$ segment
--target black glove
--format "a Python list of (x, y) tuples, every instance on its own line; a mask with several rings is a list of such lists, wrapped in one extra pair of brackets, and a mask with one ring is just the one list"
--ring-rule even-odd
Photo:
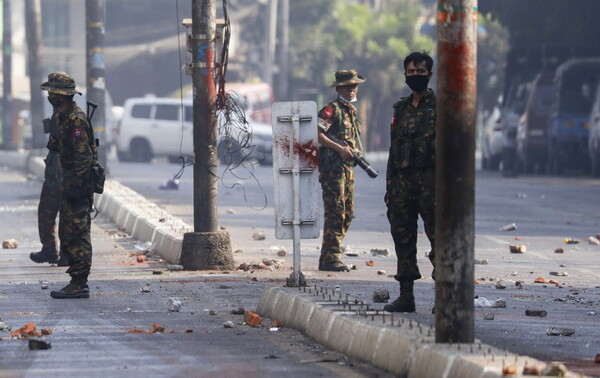
[(82, 197), (81, 192), (81, 188), (76, 186), (70, 186), (67, 188), (66, 195), (66, 200), (72, 203), (78, 202), (81, 198)]

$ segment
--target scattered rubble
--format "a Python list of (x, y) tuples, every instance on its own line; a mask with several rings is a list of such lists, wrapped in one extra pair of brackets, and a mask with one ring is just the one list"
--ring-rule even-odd
[(504, 366), (502, 372), (503, 376), (516, 375), (517, 373), (517, 369), (515, 365), (512, 365), (508, 366)]
[(35, 339), (29, 339), (29, 342), (28, 346), (30, 350), (46, 350), (51, 348), (51, 343), (43, 340)]
[(342, 249), (345, 255), (351, 257), (356, 257), (360, 254), (352, 249), (351, 249), (350, 245), (346, 245), (342, 247)]
[(18, 248), (18, 244), (17, 240), (13, 239), (7, 239), (3, 241), (2, 245), (3, 249), (14, 249)]
[(534, 317), (546, 317), (547, 315), (547, 311), (543, 310), (531, 310), (527, 309), (525, 312), (526, 317), (527, 316)]
[(265, 233), (263, 232), (257, 232), (252, 235), (252, 236), (254, 240), (265, 240), (266, 238)]
[(145, 331), (137, 329), (133, 329), (129, 331), (126, 332), (126, 334), (147, 334), (160, 333), (164, 333), (165, 329), (165, 327), (158, 324), (151, 324), (151, 325), (148, 331)]
[(141, 263), (145, 262), (145, 256), (143, 255), (139, 255), (135, 257), (137, 258), (136, 259), (137, 263)]
[(493, 313), (484, 313), (483, 318), (485, 320), (494, 320), (495, 314)]
[(373, 260), (369, 260), (365, 261), (366, 266), (375, 266), (375, 261)]
[(545, 284), (549, 282), (548, 281), (545, 277), (541, 276), (539, 277), (537, 277), (534, 281), (534, 283), (541, 283)]
[(499, 231), (512, 231), (517, 229), (516, 225), (515, 223), (511, 223), (501, 227), (500, 229), (499, 227)]
[(390, 256), (390, 252), (387, 248), (381, 249), (373, 248), (375, 249), (371, 249), (370, 252), (372, 256), (381, 257), (388, 257)]
[(564, 253), (564, 249), (562, 248), (558, 248), (554, 250), (554, 253)]
[(505, 301), (501, 299), (498, 299), (494, 301), (492, 305), (493, 308), (506, 308), (506, 303)]
[(376, 289), (373, 294), (372, 300), (376, 303), (387, 303), (390, 298), (390, 294), (388, 290), (384, 289)]
[(497, 281), (495, 285), (495, 288), (498, 289), (506, 289), (506, 283), (503, 281)]
[(2, 321), (1, 322), (1, 317), (0, 320), (0, 331), (9, 331), (11, 330), (11, 326), (8, 325)]
[(251, 310), (246, 310), (244, 316), (244, 320), (247, 325), (254, 327), (258, 327), (262, 322), (262, 317), (253, 311)]
[(266, 259), (262, 259), (262, 262), (265, 266), (274, 268), (275, 269), (280, 269), (284, 266), (285, 262), (284, 260)]
[(235, 323), (234, 323), (231, 321), (225, 321), (227, 322), (223, 323), (224, 328), (234, 328), (236, 327)]
[(232, 208), (228, 208), (227, 210), (227, 214), (236, 214), (236, 211), (233, 209)]
[(209, 309), (208, 311), (208, 315), (214, 316), (218, 314), (219, 313), (215, 310)]
[(378, 270), (377, 273), (377, 275), (386, 275), (386, 271), (384, 270)]
[(150, 287), (148, 286), (142, 286), (144, 287), (140, 287), (140, 292), (143, 293), (147, 293), (151, 292)]
[(232, 309), (230, 313), (234, 315), (244, 315), (245, 313), (245, 309), (243, 307), (239, 307), (238, 309), (233, 310)]
[(184, 267), (181, 265), (174, 264), (170, 264), (166, 266), (167, 270), (172, 271), (180, 271), (184, 270)]
[(285, 249), (281, 249), (277, 251), (277, 255), (280, 257), (285, 257), (287, 255), (287, 251)]
[(579, 242), (579, 240), (570, 238), (565, 238), (564, 241), (566, 244), (578, 244)]
[(474, 307), (477, 308), (492, 308), (493, 304), (492, 302), (491, 302), (487, 299), (483, 297), (479, 297), (474, 299)]
[(541, 374), (543, 376), (565, 377), (566, 376), (568, 371), (567, 370), (566, 366), (561, 363), (557, 362), (552, 362), (542, 369)]
[(523, 254), (524, 253), (528, 250), (527, 249), (526, 245), (510, 245), (509, 248), (511, 253)]
[(11, 332), (11, 336), (19, 338), (23, 338), (26, 339), (30, 336), (37, 336), (48, 335), (52, 334), (52, 331), (48, 329), (42, 329), (39, 331), (36, 330), (36, 324), (32, 322), (26, 324), (22, 327), (16, 330)]
[(537, 366), (533, 365), (534, 366), (524, 366), (523, 371), (523, 375), (528, 375), (539, 376), (541, 375), (541, 371)]
[(488, 265), (488, 261), (487, 259), (483, 259), (481, 260), (475, 259), (474, 262), (475, 265)]
[(41, 283), (40, 281), (40, 286), (42, 290), (47, 290), (49, 286), (48, 287), (48, 282), (44, 281), (43, 281)]
[(169, 313), (170, 312), (179, 312), (182, 307), (182, 303), (179, 299), (171, 297), (168, 300), (167, 305)]

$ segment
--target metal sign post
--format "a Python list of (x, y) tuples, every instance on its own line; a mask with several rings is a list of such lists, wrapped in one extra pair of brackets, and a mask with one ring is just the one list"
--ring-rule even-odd
[(276, 239), (293, 239), (293, 272), (288, 279), (288, 286), (306, 286), (305, 278), (300, 269), (300, 258), (301, 254), (300, 243), (301, 238), (319, 238), (320, 225), (318, 167), (317, 112), (316, 103), (311, 101), (274, 103), (272, 109), (273, 139), (273, 158), (275, 201)]

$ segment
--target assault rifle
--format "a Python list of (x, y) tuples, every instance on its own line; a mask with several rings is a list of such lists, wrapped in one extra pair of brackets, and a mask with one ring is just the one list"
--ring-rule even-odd
[[(366, 172), (370, 178), (376, 178), (378, 175), (380, 173), (372, 168), (367, 160), (360, 156), (354, 151), (352, 151), (353, 158), (356, 164)], [(341, 146), (348, 146), (346, 142), (338, 139), (334, 137), (328, 133), (324, 133), (328, 138), (335, 143)]]

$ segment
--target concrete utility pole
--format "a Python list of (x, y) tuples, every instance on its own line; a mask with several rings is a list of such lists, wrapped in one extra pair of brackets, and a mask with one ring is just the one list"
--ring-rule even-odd
[(278, 77), (278, 95), (280, 100), (289, 97), (288, 90), (289, 92), (289, 11), (289, 0), (280, 0), (280, 23), (281, 27), (280, 31), (279, 48)]
[(455, 342), (472, 343), (474, 339), (474, 214), (475, 157), (476, 74), (477, 0), (438, 0), (437, 28), (438, 32), (437, 82), (436, 177), (436, 299), (436, 342)]
[(15, 150), (17, 147), (14, 138), (12, 118), (12, 36), (11, 13), (10, 0), (4, 0), (3, 3), (3, 92), (2, 107), (3, 111), (2, 120), (2, 148), (5, 150)]
[(30, 117), (32, 128), (32, 148), (41, 148), (45, 147), (45, 137), (42, 126), (43, 112), (43, 96), (40, 87), (41, 83), (45, 81), (42, 77), (41, 68), (39, 61), (39, 51), (41, 44), (41, 31), (40, 0), (25, 0), (25, 7), (26, 37), (28, 48), (28, 61), (30, 84)]
[(182, 242), (181, 263), (185, 269), (193, 270), (212, 269), (233, 269), (233, 259), (229, 233), (216, 231), (218, 227), (217, 214), (217, 121), (215, 103), (215, 47), (216, 25), (216, 0), (192, 0), (192, 70), (193, 92), (193, 129), (194, 153), (194, 233), (186, 233)]
[(100, 162), (105, 168), (107, 167), (106, 124), (106, 112), (112, 110), (106, 109), (105, 92), (105, 75), (104, 52), (105, 18), (105, 0), (87, 0), (86, 5), (86, 46), (87, 52), (86, 61), (87, 67), (86, 74), (87, 101), (96, 103), (98, 106), (93, 118), (94, 133), (96, 138), (100, 141), (98, 152)]

